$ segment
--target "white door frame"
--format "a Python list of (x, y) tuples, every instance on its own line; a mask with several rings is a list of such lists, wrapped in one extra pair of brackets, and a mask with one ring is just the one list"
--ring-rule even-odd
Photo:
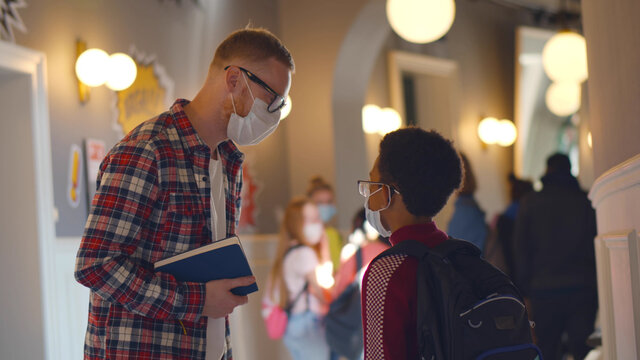
[(45, 359), (50, 359), (55, 342), (54, 320), (55, 312), (51, 310), (50, 301), (55, 298), (53, 276), (54, 272), (52, 251), (55, 240), (53, 185), (48, 103), (47, 99), (46, 58), (43, 53), (28, 49), (12, 43), (0, 41), (0, 68), (13, 72), (29, 76), (31, 80), (31, 116), (32, 136), (34, 149), (35, 183), (38, 232), (40, 254), (40, 271), (42, 295), (43, 330), (45, 342), (44, 347)]

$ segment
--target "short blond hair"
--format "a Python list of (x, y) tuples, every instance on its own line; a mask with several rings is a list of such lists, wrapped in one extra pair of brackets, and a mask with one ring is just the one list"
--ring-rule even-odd
[(263, 61), (270, 58), (274, 58), (286, 66), (293, 72), (295, 68), (293, 59), (289, 51), (279, 39), (268, 30), (261, 28), (245, 28), (232, 33), (224, 40), (219, 45), (215, 52), (214, 57), (210, 66), (215, 66), (221, 68), (226, 67), (231, 59), (238, 58), (242, 58), (251, 61)]

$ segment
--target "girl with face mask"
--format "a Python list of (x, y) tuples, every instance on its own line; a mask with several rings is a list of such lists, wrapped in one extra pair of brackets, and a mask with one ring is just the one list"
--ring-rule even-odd
[(312, 202), (317, 206), (323, 223), (325, 227), (326, 242), (327, 251), (333, 265), (334, 273), (337, 272), (340, 265), (340, 255), (343, 245), (343, 239), (339, 232), (331, 223), (336, 214), (335, 197), (333, 187), (320, 176), (314, 176), (310, 181), (307, 191), (307, 195)]
[(324, 229), (317, 206), (307, 199), (302, 198), (291, 201), (286, 209), (276, 256), (271, 272), (266, 296), (270, 296), (270, 300), (279, 303), (284, 309), (288, 304), (292, 306), (286, 331), (283, 340), (293, 359), (328, 360), (330, 351), (325, 339), (322, 318), (326, 312), (329, 290), (333, 284), (330, 267), (323, 263), (321, 253), (321, 242), (324, 235)]

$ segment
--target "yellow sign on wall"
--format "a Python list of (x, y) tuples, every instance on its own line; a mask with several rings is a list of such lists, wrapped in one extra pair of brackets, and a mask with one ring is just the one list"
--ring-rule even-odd
[(137, 56), (134, 49), (134, 59), (137, 65), (137, 76), (135, 82), (128, 88), (122, 91), (116, 92), (117, 98), (116, 108), (117, 116), (117, 123), (121, 127), (123, 134), (126, 134), (143, 122), (152, 118), (167, 110), (172, 100), (173, 83), (166, 75), (163, 69), (154, 59), (145, 61), (142, 56)]

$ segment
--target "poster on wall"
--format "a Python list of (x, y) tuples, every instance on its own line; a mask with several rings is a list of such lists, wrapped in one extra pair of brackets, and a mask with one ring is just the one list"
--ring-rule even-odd
[(243, 185), (241, 195), (242, 200), (241, 213), (238, 231), (240, 233), (255, 233), (257, 228), (257, 221), (256, 221), (259, 210), (257, 206), (257, 196), (260, 186), (256, 180), (251, 166), (249, 162), (245, 161), (243, 165), (243, 177), (242, 175)]
[(173, 82), (166, 73), (164, 69), (158, 62), (155, 55), (146, 55), (132, 47), (129, 53), (137, 64), (137, 75), (133, 84), (125, 90), (116, 92), (116, 98), (114, 106), (116, 116), (114, 126), (116, 130), (125, 135), (141, 123), (158, 115), (163, 112), (167, 111), (173, 100), (173, 90), (174, 86)]
[(84, 149), (85, 153), (86, 165), (87, 191), (87, 198), (88, 208), (90, 208), (92, 200), (96, 192), (97, 178), (100, 165), (106, 154), (106, 146), (104, 141), (97, 139), (86, 138), (84, 142), (85, 147)]
[(23, 0), (0, 0), (0, 38), (11, 42), (15, 42), (15, 36), (14, 38), (13, 28), (19, 29), (22, 33), (26, 33), (27, 29), (19, 15), (17, 9), (26, 7), (27, 3)]
[(80, 202), (82, 187), (82, 183), (80, 175), (82, 172), (82, 150), (77, 144), (71, 144), (70, 151), (68, 174), (67, 198), (69, 205), (73, 208), (77, 208)]

